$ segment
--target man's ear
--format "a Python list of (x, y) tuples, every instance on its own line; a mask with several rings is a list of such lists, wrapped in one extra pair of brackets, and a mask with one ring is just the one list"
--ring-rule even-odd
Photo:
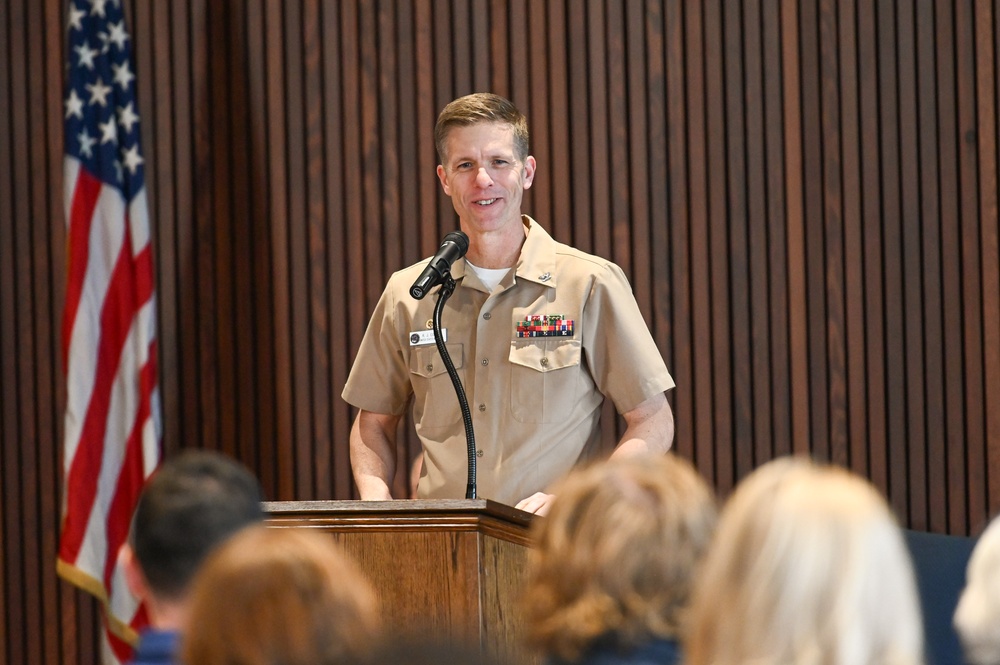
[(526, 157), (524, 164), (523, 177), (523, 189), (529, 189), (532, 184), (536, 169), (536, 159), (530, 155)]
[(443, 165), (438, 165), (436, 171), (438, 177), (444, 191), (447, 196), (451, 196), (450, 188), (447, 181), (447, 174), (445, 169)]
[(133, 595), (140, 599), (146, 600), (149, 596), (149, 588), (142, 570), (134, 551), (127, 542), (120, 547), (118, 555), (118, 564), (122, 568), (126, 582)]

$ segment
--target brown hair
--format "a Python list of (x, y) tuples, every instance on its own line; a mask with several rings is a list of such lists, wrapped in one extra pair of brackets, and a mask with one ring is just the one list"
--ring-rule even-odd
[(714, 495), (689, 462), (670, 454), (610, 460), (574, 471), (554, 490), (557, 496), (547, 517), (534, 522), (533, 532), (537, 544), (532, 552), (524, 601), (530, 642), (541, 650), (572, 662), (600, 637), (611, 635), (622, 649), (638, 645), (652, 637), (679, 638), (695, 567), (706, 549), (716, 522), (717, 509)]
[(515, 154), (518, 160), (523, 161), (529, 155), (529, 133), (527, 119), (512, 102), (498, 95), (490, 93), (474, 93), (454, 100), (445, 106), (439, 115), (435, 128), (435, 144), (441, 165), (446, 163), (446, 143), (448, 135), (452, 128), (460, 126), (469, 126), (481, 123), (495, 123), (508, 125), (513, 129)]
[(370, 646), (377, 631), (375, 593), (355, 565), (327, 535), (303, 530), (249, 527), (231, 539), (211, 556), (193, 583), (189, 621), (182, 644), (182, 661), (188, 665), (334, 665), (355, 660)]

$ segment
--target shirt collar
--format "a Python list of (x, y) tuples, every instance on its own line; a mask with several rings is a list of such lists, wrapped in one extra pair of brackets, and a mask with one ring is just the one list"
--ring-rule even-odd
[(516, 267), (516, 273), (517, 278), (537, 283), (549, 287), (555, 288), (557, 284), (556, 263), (556, 250), (557, 244), (544, 228), (527, 215), (523, 215), (522, 219), (528, 230)]
[[(557, 244), (541, 225), (527, 215), (522, 215), (522, 222), (526, 229), (526, 237), (515, 267), (515, 275), (517, 279), (522, 279), (550, 287), (556, 288), (557, 276), (555, 272)], [(467, 268), (466, 258), (464, 257), (452, 265), (450, 272), (457, 283), (482, 290), (486, 290), (473, 271)], [(505, 285), (511, 279), (509, 275), (500, 284)]]

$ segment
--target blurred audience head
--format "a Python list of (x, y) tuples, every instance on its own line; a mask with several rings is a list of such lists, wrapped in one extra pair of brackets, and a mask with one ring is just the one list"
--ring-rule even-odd
[(120, 552), (127, 581), (135, 594), (146, 602), (152, 625), (157, 627), (176, 628), (183, 615), (188, 588), (197, 570), (213, 549), (242, 528), (263, 521), (262, 494), (258, 481), (250, 471), (234, 460), (219, 453), (203, 450), (187, 450), (164, 462), (143, 488), (134, 513), (127, 543)]
[(967, 581), (955, 612), (954, 623), (968, 663), (972, 665), (1000, 665), (1000, 519), (994, 519), (976, 543), (967, 568)]
[(362, 660), (353, 665), (505, 665), (506, 661), (488, 653), (476, 643), (448, 636), (429, 630), (422, 634), (394, 634), (381, 639), (377, 647)]
[(357, 566), (327, 534), (295, 529), (259, 527), (244, 530), (231, 539), (210, 557), (193, 583), (188, 626), (182, 643), (181, 660), (188, 665), (336, 665), (355, 662), (376, 642), (378, 622), (374, 591)]
[(818, 466), (804, 459), (783, 458), (761, 466), (741, 483), (723, 509), (719, 525), (695, 589), (689, 639), (685, 646), (689, 665), (783, 664), (810, 665), (915, 665), (923, 662), (923, 633), (913, 568), (901, 531), (886, 502), (869, 483), (843, 469)]
[(687, 461), (670, 454), (607, 460), (573, 471), (554, 491), (557, 496), (547, 517), (534, 521), (533, 534), (536, 543), (531, 553), (524, 601), (530, 644), (553, 657), (569, 662), (577, 660), (596, 643), (610, 643), (623, 652), (656, 638), (677, 639), (681, 631), (694, 571), (708, 545), (717, 519), (716, 499), (706, 483)]

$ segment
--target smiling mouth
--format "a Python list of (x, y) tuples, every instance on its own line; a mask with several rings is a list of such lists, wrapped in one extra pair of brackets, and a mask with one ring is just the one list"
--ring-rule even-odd
[(493, 199), (489, 199), (477, 201), (475, 203), (480, 206), (487, 206), (493, 204), (493, 203), (498, 200), (495, 198), (491, 198)]

